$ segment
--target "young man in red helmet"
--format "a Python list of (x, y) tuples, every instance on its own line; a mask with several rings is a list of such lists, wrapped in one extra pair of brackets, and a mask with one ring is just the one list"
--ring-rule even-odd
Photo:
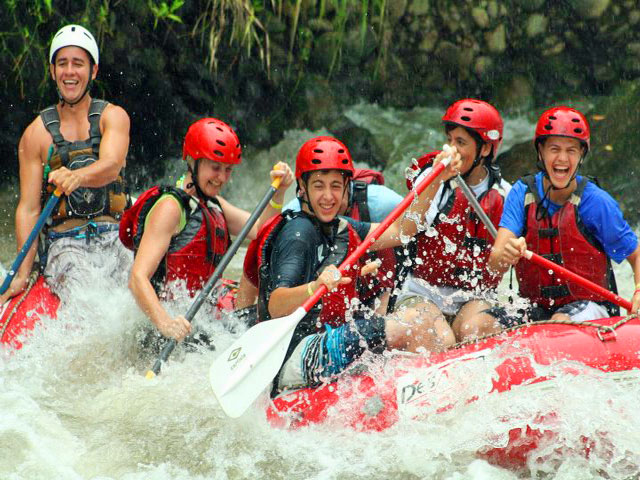
[[(183, 148), (183, 160), (187, 162), (188, 172), (178, 181), (178, 187), (154, 187), (141, 195), (134, 206), (125, 213), (120, 228), (120, 237), (124, 244), (136, 252), (129, 282), (129, 287), (138, 304), (162, 335), (180, 341), (191, 332), (191, 325), (182, 315), (170, 316), (159, 299), (166, 298), (169, 287), (180, 281), (184, 283), (190, 294), (195, 294), (212, 275), (220, 259), (230, 245), (229, 236), (238, 234), (251, 214), (231, 204), (220, 195), (220, 191), (229, 180), (234, 166), (240, 163), (242, 151), (238, 137), (229, 125), (214, 118), (204, 118), (191, 125), (185, 137)], [(293, 181), (291, 169), (283, 162), (279, 162), (276, 169), (270, 172), (271, 181), (280, 176), (282, 181), (272, 200), (247, 236), (254, 239), (259, 226), (268, 218), (280, 212), (277, 205), (282, 203), (285, 191)]]
[[(640, 249), (637, 238), (624, 218), (617, 203), (610, 195), (588, 179), (577, 173), (590, 148), (590, 128), (582, 112), (562, 105), (545, 111), (537, 122), (534, 141), (538, 159), (539, 173), (521, 178), (514, 186), (507, 198), (496, 241), (488, 265), (500, 275), (514, 265), (521, 295), (532, 303), (528, 308), (513, 312), (497, 307), (481, 313), (471, 320), (482, 335), (529, 321), (548, 319), (586, 321), (619, 314), (618, 308), (585, 288), (552, 275), (546, 270), (522, 258), (527, 249), (545, 257), (605, 288), (615, 290), (615, 281), (610, 263), (611, 259), (619, 263), (626, 258), (632, 267), (636, 284), (640, 283)], [(637, 285), (632, 300), (633, 312), (637, 313), (640, 302), (640, 285)]]
[[(259, 234), (259, 287), (258, 316), (260, 321), (275, 319), (290, 314), (323, 284), (329, 291), (297, 326), (283, 366), (276, 379), (275, 391), (292, 386), (319, 384), (342, 371), (367, 349), (378, 353), (388, 347), (410, 351), (439, 350), (437, 327), (428, 319), (423, 321), (413, 312), (407, 312), (402, 319), (398, 316), (383, 317), (366, 310), (350, 308), (358, 297), (357, 288), (362, 276), (375, 272), (374, 264), (361, 265), (348, 275), (341, 277), (338, 267), (376, 225), (338, 216), (349, 180), (355, 171), (347, 147), (333, 137), (317, 137), (306, 142), (299, 151), (296, 161), (296, 176), (302, 208), (301, 212), (285, 212), (281, 218), (267, 222)], [(443, 177), (457, 171), (461, 163), (454, 147), (452, 161), (443, 174), (426, 189), (405, 216), (398, 218), (377, 240), (371, 250), (401, 245), (400, 235), (413, 235), (418, 228), (411, 218), (423, 214)], [(439, 163), (445, 154), (440, 154), (435, 161)]]
[[(493, 239), (476, 214), (453, 176), (448, 175), (436, 195), (426, 218), (428, 228), (416, 235), (408, 247), (412, 264), (396, 304), (396, 310), (408, 305), (436, 318), (444, 316), (452, 322), (444, 342), (451, 344), (472, 336), (476, 333), (466, 328), (465, 321), (477, 312), (490, 307), (486, 295), (499, 284), (499, 276), (487, 270), (486, 266)], [(501, 178), (500, 172), (494, 161), (503, 139), (503, 121), (498, 111), (486, 102), (474, 99), (463, 99), (451, 104), (442, 118), (449, 146), (455, 146), (462, 158), (461, 176), (473, 192), (485, 212), (497, 227), (502, 211), (504, 198), (511, 186)], [(433, 160), (439, 152), (435, 151), (421, 157), (415, 167), (419, 171), (431, 168)], [(408, 188), (412, 187), (412, 181), (408, 181)]]
[(16, 212), (16, 236), (18, 248), (22, 246), (34, 227), (50, 194), (57, 188), (63, 195), (43, 230), (42, 241), (34, 242), (7, 291), (0, 298), (0, 304), (26, 289), (37, 251), (40, 265), (49, 286), (64, 299), (86, 284), (88, 278), (97, 277), (122, 283), (119, 279), (130, 266), (131, 256), (118, 241), (118, 220), (127, 203), (121, 172), (125, 165), (129, 142), (129, 117), (123, 109), (106, 101), (92, 98), (89, 93), (92, 82), (97, 76), (99, 64), (98, 45), (90, 32), (80, 25), (66, 25), (55, 34), (49, 50), (50, 74), (55, 83), (59, 99), (58, 103), (47, 108), (27, 127), (20, 140), (18, 151), (20, 170), (20, 197)]

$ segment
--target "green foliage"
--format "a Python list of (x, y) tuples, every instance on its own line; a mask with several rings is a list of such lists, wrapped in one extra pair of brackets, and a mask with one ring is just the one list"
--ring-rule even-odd
[(176, 13), (184, 4), (184, 0), (172, 0), (171, 5), (164, 1), (163, 1), (158, 4), (152, 0), (148, 0), (148, 6), (154, 17), (154, 29), (156, 29), (159, 21), (163, 21), (170, 20), (179, 23), (183, 23), (181, 18)]

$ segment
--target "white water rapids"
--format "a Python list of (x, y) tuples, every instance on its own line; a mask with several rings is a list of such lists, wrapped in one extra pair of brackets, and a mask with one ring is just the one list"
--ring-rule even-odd
[[(214, 399), (207, 379), (210, 362), (238, 335), (217, 325), (212, 328), (218, 351), (177, 349), (156, 380), (146, 380), (144, 375), (156, 356), (140, 343), (148, 324), (125, 286), (91, 279), (84, 289), (62, 307), (57, 320), (42, 322), (19, 352), (0, 348), (0, 479), (121, 479), (125, 480), (206, 479), (512, 479), (524, 477), (555, 479), (637, 478), (640, 467), (640, 416), (637, 408), (640, 386), (637, 375), (618, 376), (585, 369), (579, 377), (560, 374), (557, 366), (537, 367), (540, 373), (559, 373), (555, 382), (513, 389), (510, 393), (484, 396), (469, 404), (461, 402), (449, 411), (416, 420), (407, 418), (383, 433), (361, 433), (342, 426), (341, 418), (333, 418), (327, 424), (290, 431), (272, 428), (265, 419), (266, 394), (241, 419), (227, 419)], [(555, 413), (550, 425), (558, 435), (551, 444), (542, 443), (528, 464), (528, 470), (515, 472), (490, 465), (475, 455), (479, 447), (505, 445), (509, 428), (538, 424), (540, 415)], [(256, 204), (266, 188), (245, 184), (248, 169), (257, 185), (265, 185), (267, 166), (284, 157), (291, 161), (301, 133), (292, 132), (282, 143), (269, 152), (258, 155), (255, 165), (234, 173), (234, 186), (247, 209)], [(481, 363), (463, 364), (453, 369), (455, 394), (464, 399), (487, 389), (502, 354), (497, 350)], [(629, 267), (625, 264), (617, 268), (620, 293), (627, 299), (633, 287)], [(413, 139), (414, 144), (442, 145), (427, 134), (425, 138)], [(189, 301), (183, 300), (171, 305), (175, 313), (186, 311)], [(242, 250), (227, 276), (237, 278)], [(588, 457), (584, 453), (585, 440), (590, 446)]]

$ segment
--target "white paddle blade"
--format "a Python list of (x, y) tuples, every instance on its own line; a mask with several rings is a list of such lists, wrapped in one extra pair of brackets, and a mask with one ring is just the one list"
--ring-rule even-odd
[(296, 311), (286, 317), (274, 319), (260, 323), (250, 329), (218, 357), (213, 362), (210, 369), (210, 382), (214, 393), (225, 414), (232, 418), (240, 417), (273, 380), (281, 366), (296, 326), (307, 312), (300, 306)]

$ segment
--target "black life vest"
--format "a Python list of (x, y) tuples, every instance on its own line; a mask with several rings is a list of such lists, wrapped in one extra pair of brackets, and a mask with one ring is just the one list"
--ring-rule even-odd
[[(47, 182), (48, 173), (64, 166), (70, 170), (75, 170), (89, 165), (97, 161), (101, 142), (100, 121), (101, 115), (108, 104), (106, 100), (92, 99), (88, 113), (89, 127), (89, 138), (81, 141), (70, 142), (64, 139), (60, 130), (60, 118), (55, 104), (41, 111), (40, 115), (45, 127), (53, 139), (54, 150), (47, 160), (44, 171), (44, 177), (41, 204), (43, 205), (55, 187)], [(129, 199), (121, 172), (117, 179), (104, 187), (93, 188), (87, 187), (80, 187), (69, 195), (62, 198), (52, 216), (51, 224), (55, 226), (70, 218), (92, 219), (99, 216), (108, 215), (118, 220), (129, 203)]]

